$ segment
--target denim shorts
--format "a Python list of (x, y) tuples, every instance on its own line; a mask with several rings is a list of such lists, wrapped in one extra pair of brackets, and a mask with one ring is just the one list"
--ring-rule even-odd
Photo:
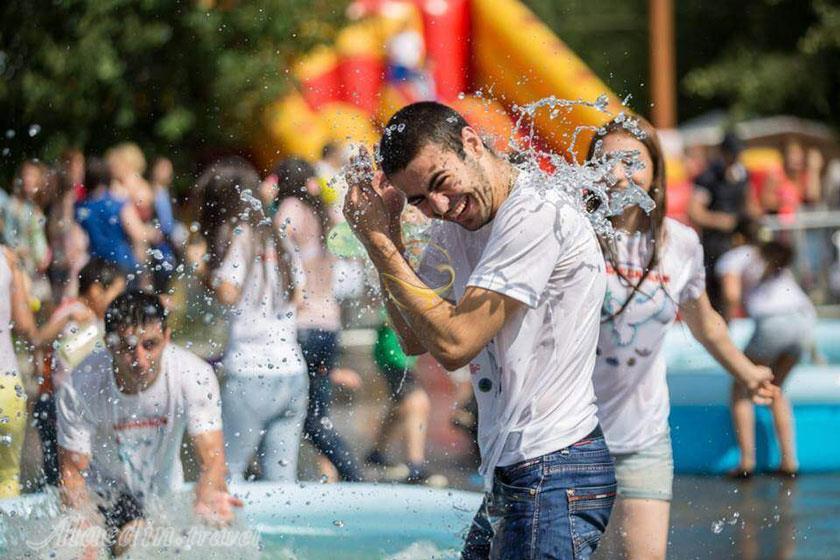
[(795, 312), (781, 315), (775, 315), (756, 319), (755, 329), (744, 351), (750, 359), (766, 364), (771, 364), (784, 354), (792, 355), (798, 358), (807, 350), (812, 343), (812, 336), (815, 320), (812, 314), (803, 312)]
[(672, 500), (672, 490), (674, 471), (672, 446), (669, 431), (666, 431), (655, 443), (639, 451), (625, 454), (614, 454), (616, 477), (618, 485), (618, 495), (623, 498), (640, 499), (651, 499), (667, 501)]
[(598, 427), (592, 434), (569, 447), (512, 465), (495, 469), (492, 491), (486, 495), (469, 531), (462, 554), (462, 560), (489, 559), (546, 559), (577, 560), (590, 558), (606, 528), (616, 495), (615, 467), (601, 432)]

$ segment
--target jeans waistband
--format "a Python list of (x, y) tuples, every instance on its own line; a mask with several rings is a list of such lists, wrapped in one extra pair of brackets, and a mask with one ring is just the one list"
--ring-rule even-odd
[(596, 427), (588, 434), (576, 442), (572, 444), (567, 448), (559, 449), (541, 456), (525, 460), (521, 462), (502, 467), (497, 467), (497, 470), (504, 470), (510, 472), (515, 472), (525, 468), (532, 467), (538, 464), (547, 464), (557, 461), (559, 457), (564, 457), (568, 455), (570, 449), (575, 447), (592, 441), (604, 437), (604, 435), (600, 425), (596, 425)]

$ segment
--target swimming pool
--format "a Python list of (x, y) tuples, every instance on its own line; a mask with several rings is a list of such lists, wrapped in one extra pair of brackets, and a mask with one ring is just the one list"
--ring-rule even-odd
[[(207, 560), (214, 558), (308, 559), (315, 560), (341, 558), (347, 560), (457, 558), (471, 520), (482, 499), (478, 493), (391, 484), (323, 484), (313, 483), (281, 484), (256, 482), (231, 486), (231, 491), (242, 497), (246, 505), (230, 534), (256, 531), (260, 549), (254, 546), (241, 548), (220, 546), (152, 548), (139, 549), (131, 557), (150, 558), (168, 557), (177, 553), (179, 558)], [(30, 554), (29, 558), (62, 558), (60, 546), (40, 546), (60, 522), (55, 495), (34, 494), (0, 502), (0, 558), (15, 558)], [(151, 519), (159, 519), (162, 526), (176, 526), (178, 533), (184, 533), (189, 527), (191, 493), (173, 495)]]

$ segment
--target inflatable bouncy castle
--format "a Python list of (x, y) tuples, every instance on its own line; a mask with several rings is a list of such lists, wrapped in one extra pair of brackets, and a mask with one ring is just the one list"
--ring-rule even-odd
[[(316, 161), (327, 143), (348, 141), (373, 146), (383, 125), (399, 108), (416, 101), (434, 99), (455, 107), (502, 152), (515, 132), (539, 143), (539, 147), (581, 158), (592, 135), (592, 128), (603, 124), (624, 109), (620, 101), (557, 36), (518, 0), (357, 0), (347, 10), (352, 22), (340, 31), (331, 46), (320, 46), (301, 56), (292, 69), (295, 90), (267, 107), (264, 115), (265, 133), (254, 150), (267, 160), (290, 154)], [(601, 110), (583, 104), (537, 112), (526, 130), (518, 131), (515, 108), (551, 96), (561, 99), (593, 102), (600, 97)]]

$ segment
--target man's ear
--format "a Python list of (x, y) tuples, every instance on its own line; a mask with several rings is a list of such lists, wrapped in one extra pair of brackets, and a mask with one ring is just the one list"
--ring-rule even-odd
[(484, 144), (480, 136), (476, 130), (470, 126), (466, 126), (460, 131), (465, 153), (474, 157), (478, 158), (482, 156), (485, 150)]

